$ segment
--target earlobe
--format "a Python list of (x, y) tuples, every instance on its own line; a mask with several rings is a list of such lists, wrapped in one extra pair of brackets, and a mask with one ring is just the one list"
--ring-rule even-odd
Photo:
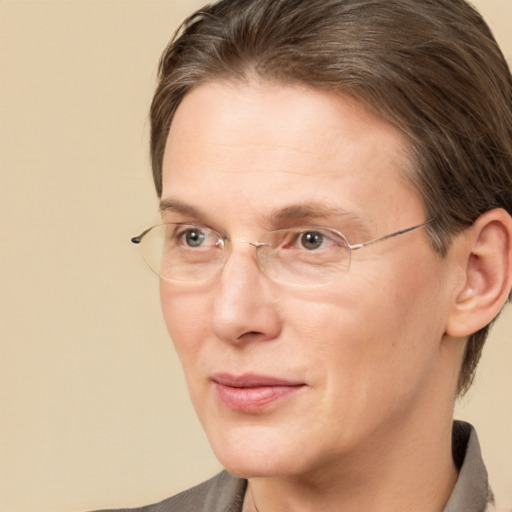
[(495, 209), (482, 214), (466, 232), (459, 242), (463, 245), (459, 255), (461, 265), (464, 271), (465, 280), (461, 289), (457, 290), (452, 306), (445, 334), (460, 338), (468, 336), (477, 331), (492, 321), (506, 302), (512, 286), (512, 218), (504, 209)]

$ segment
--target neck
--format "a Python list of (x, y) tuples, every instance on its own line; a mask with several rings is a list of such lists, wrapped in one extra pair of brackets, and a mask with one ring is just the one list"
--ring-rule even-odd
[(347, 512), (357, 510), (388, 512), (414, 511), (419, 512), (442, 512), (456, 482), (457, 472), (451, 454), (451, 420), (434, 431), (430, 428), (408, 429), (412, 436), (397, 428), (391, 437), (387, 432), (385, 446), (381, 436), (357, 451), (357, 453), (321, 470), (313, 471), (307, 475), (280, 477), (260, 477), (250, 479), (242, 512), (311, 512), (321, 510), (327, 512)]

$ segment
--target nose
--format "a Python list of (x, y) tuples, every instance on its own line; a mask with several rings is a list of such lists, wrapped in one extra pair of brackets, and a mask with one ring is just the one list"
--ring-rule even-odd
[(281, 321), (277, 295), (277, 286), (264, 275), (257, 264), (255, 248), (248, 244), (234, 244), (231, 253), (214, 288), (213, 306), (210, 319), (212, 332), (219, 338), (229, 343), (239, 343), (251, 340), (267, 341), (277, 338), (281, 330)]

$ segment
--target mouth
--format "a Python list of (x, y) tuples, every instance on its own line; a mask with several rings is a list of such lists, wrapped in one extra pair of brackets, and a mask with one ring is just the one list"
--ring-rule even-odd
[(212, 379), (217, 396), (221, 403), (230, 409), (238, 412), (251, 413), (261, 411), (280, 401), (290, 398), (294, 395), (302, 390), (306, 385), (305, 383), (293, 381), (272, 377), (253, 374), (246, 374), (239, 376), (232, 375), (224, 373), (213, 374)]

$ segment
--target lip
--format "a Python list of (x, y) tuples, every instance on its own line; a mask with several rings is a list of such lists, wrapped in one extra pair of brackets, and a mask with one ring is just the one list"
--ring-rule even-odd
[(238, 376), (225, 373), (218, 373), (213, 375), (211, 379), (216, 390), (217, 396), (221, 402), (230, 409), (235, 411), (248, 413), (261, 411), (269, 407), (279, 401), (289, 398), (297, 393), (306, 386), (306, 383), (268, 376), (253, 374), (245, 374)]

